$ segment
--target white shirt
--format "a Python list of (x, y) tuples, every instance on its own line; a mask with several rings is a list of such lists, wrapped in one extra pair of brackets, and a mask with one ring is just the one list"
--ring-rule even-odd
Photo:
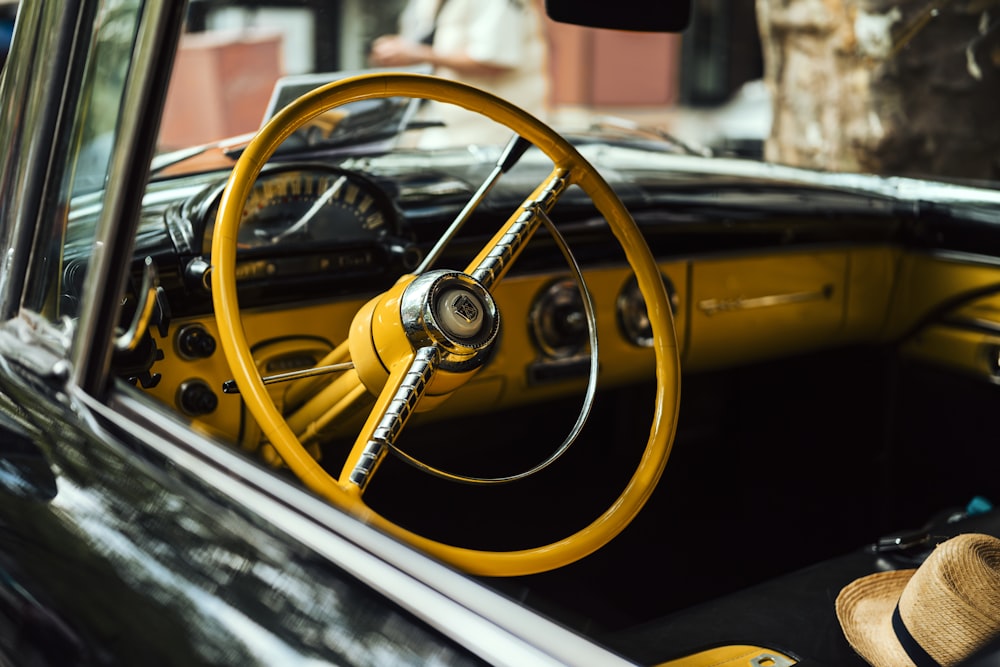
[[(434, 30), (433, 49), (441, 55), (463, 54), (477, 61), (506, 68), (505, 72), (492, 76), (477, 76), (465, 75), (446, 68), (435, 69), (436, 75), (462, 82), (490, 92), (515, 104), (544, 121), (547, 106), (548, 86), (548, 56), (542, 21), (533, 0), (410, 0), (400, 17), (400, 35), (419, 42)], [(427, 130), (419, 143), (424, 146), (505, 143), (512, 134), (508, 129), (501, 128), (477, 115), (450, 105), (427, 104), (422, 115), (427, 120), (441, 120), (447, 125), (443, 128)]]

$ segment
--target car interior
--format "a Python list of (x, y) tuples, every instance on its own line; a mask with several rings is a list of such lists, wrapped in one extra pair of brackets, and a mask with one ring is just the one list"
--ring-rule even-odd
[[(656, 438), (665, 438), (666, 465), (627, 527), (573, 561), (532, 571), (472, 573), (487, 585), (638, 661), (655, 665), (723, 645), (757, 645), (808, 664), (863, 664), (841, 637), (832, 604), (838, 590), (859, 575), (918, 564), (943, 536), (973, 531), (1000, 535), (995, 512), (1000, 450), (989, 441), (1000, 387), (1000, 237), (989, 214), (943, 203), (957, 190), (908, 194), (905, 180), (858, 179), (843, 188), (793, 169), (772, 168), (763, 177), (738, 161), (712, 172), (698, 158), (642, 148), (579, 143), (578, 152), (602, 174), (637, 225), (664, 288), (659, 295), (629, 236), (619, 231), (608, 192), (585, 181), (561, 191), (490, 293), (499, 314), (495, 341), (471, 371), (456, 361), (455, 384), (414, 412), (365, 488), (364, 505), (407, 531), (449, 545), (501, 554), (560, 542), (616, 504)], [(430, 163), (417, 152), (374, 150), (365, 155), (280, 148), (275, 136), (309, 144), (311, 133), (347, 135), (370, 114), (405, 123), (411, 80), (402, 75), (394, 93), (365, 108), (366, 89), (315, 96), (265, 125), (263, 142), (212, 150), (217, 166), (189, 171), (165, 164), (147, 188), (124, 321), (142, 321), (147, 333), (115, 352), (112, 368), (130, 392), (297, 483), (300, 476), (252, 411), (241, 376), (254, 376), (307, 455), (335, 480), (356, 450), (370, 413), (388, 410), (362, 369), (342, 366), (354, 354), (358, 311), (380, 319), (379, 294), (399, 298), (399, 277), (421, 273), (429, 256), (435, 268), (475, 273), (527, 202), (541, 201), (567, 151), (511, 144), (506, 150), (444, 154)], [(226, 329), (243, 330), (251, 368), (234, 369)], [(517, 124), (522, 137), (545, 138), (531, 122), (486, 100), (474, 103)], [(587, 22), (577, 3), (549, 1), (552, 18)], [(657, 374), (657, 366), (677, 363), (679, 395), (657, 398), (672, 378)], [(356, 105), (347, 121), (314, 110), (343, 98)], [(79, 298), (73, 262), (67, 257), (64, 303)], [(218, 298), (223, 280), (237, 299), (222, 322)], [(652, 19), (622, 10), (619, 28)], [(664, 13), (664, 30), (677, 30), (678, 11)], [(396, 367), (382, 359), (382, 376), (398, 379)], [(416, 87), (429, 96), (461, 93)], [(97, 215), (82, 205), (74, 215)]]

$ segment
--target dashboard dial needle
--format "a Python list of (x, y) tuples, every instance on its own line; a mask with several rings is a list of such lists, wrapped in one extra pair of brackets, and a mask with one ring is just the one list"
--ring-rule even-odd
[(276, 243), (285, 237), (295, 233), (300, 229), (306, 226), (311, 219), (335, 196), (337, 195), (347, 181), (347, 177), (342, 174), (327, 191), (323, 193), (303, 215), (294, 223), (289, 227), (271, 238), (271, 243)]

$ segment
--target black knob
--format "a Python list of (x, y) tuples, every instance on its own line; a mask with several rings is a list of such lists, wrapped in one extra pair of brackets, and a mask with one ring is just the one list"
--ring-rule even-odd
[(196, 257), (189, 262), (185, 267), (183, 273), (183, 279), (188, 288), (209, 291), (210, 285), (211, 265), (208, 261), (201, 257)]
[(213, 336), (200, 325), (188, 325), (181, 328), (177, 333), (176, 342), (178, 352), (185, 360), (201, 359), (209, 357), (216, 351), (216, 342)]
[(195, 379), (186, 381), (178, 389), (177, 401), (180, 408), (185, 414), (195, 417), (211, 413), (218, 407), (218, 397), (204, 381)]

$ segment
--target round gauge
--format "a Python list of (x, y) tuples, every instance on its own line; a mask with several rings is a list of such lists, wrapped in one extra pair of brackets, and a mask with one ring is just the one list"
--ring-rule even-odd
[[(322, 244), (378, 240), (390, 233), (394, 222), (391, 205), (383, 193), (363, 177), (345, 171), (316, 167), (276, 170), (263, 173), (259, 176), (246, 202), (237, 237), (237, 244), (240, 251), (273, 249), (278, 246)], [(203, 252), (211, 252), (211, 239), (218, 207), (216, 202), (207, 212), (206, 229), (203, 242)]]
[[(636, 277), (632, 276), (622, 288), (618, 296), (616, 305), (618, 314), (618, 320), (623, 334), (632, 344), (642, 347), (652, 347), (654, 341), (651, 323), (643, 296), (639, 289)], [(679, 303), (679, 298), (672, 282), (667, 276), (662, 277), (672, 312), (676, 314)]]
[(574, 280), (566, 278), (550, 284), (537, 296), (529, 315), (529, 322), (534, 339), (545, 356), (555, 359), (563, 359), (582, 353), (588, 346), (588, 335), (587, 318), (579, 288)]

